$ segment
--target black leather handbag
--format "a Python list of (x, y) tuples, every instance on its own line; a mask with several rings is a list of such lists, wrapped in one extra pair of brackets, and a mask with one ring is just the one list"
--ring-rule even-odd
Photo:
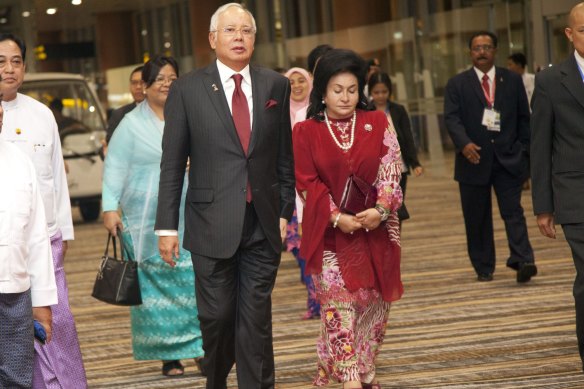
[[(124, 250), (121, 232), (118, 232), (120, 243), (120, 249), (121, 257), (118, 259), (116, 245), (116, 238), (109, 233), (105, 252), (102, 258), (101, 265), (96, 278), (92, 294), (93, 297), (99, 300), (110, 304), (128, 306), (140, 305), (142, 302), (138, 276), (138, 263), (130, 258), (124, 259)], [(113, 257), (109, 257), (109, 248), (111, 240), (113, 243)]]

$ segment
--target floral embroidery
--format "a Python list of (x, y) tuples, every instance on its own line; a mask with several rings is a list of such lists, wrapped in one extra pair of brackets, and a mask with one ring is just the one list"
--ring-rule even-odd
[(400, 148), (395, 131), (392, 127), (388, 127), (384, 133), (384, 137), (383, 144), (388, 147), (388, 152), (382, 159), (382, 163), (387, 164), (398, 162), (401, 160), (401, 152)]
[(388, 127), (384, 134), (383, 144), (388, 147), (387, 153), (382, 158), (377, 177), (376, 186), (378, 194), (377, 204), (390, 211), (396, 212), (400, 207), (403, 201), (403, 194), (399, 183), (401, 179), (401, 153), (395, 131), (392, 127)]
[(385, 324), (380, 322), (377, 322), (373, 327), (372, 331), (373, 339), (374, 343), (381, 344), (384, 338), (385, 332)]
[[(312, 384), (319, 386), (326, 386), (333, 380), (340, 382), (354, 381), (371, 382), (375, 374), (375, 360), (379, 352), (385, 331), (389, 309), (389, 303), (384, 302), (379, 294), (373, 290), (361, 290), (352, 293), (346, 290), (338, 265), (335, 254), (329, 251), (325, 251), (323, 261), (323, 271), (318, 275), (314, 276), (318, 295), (321, 299), (321, 319), (324, 323), (321, 327), (321, 336), (317, 342), (317, 353), (318, 357), (317, 374)], [(330, 297), (325, 303), (322, 299), (323, 293)]]
[(335, 360), (340, 361), (345, 361), (350, 359), (355, 355), (355, 351), (353, 347), (354, 339), (353, 332), (349, 330), (345, 329), (341, 329), (329, 335), (329, 339)]
[(341, 329), (341, 316), (337, 309), (332, 307), (325, 310), (325, 315), (324, 319), (326, 328), (329, 333), (334, 333)]

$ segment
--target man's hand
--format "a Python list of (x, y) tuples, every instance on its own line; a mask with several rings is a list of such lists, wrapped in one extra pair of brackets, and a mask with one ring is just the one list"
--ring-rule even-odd
[(108, 211), (104, 212), (103, 219), (104, 227), (110, 232), (112, 236), (117, 237), (117, 230), (123, 231), (123, 225), (120, 217), (117, 211)]
[(480, 156), (479, 152), (482, 148), (471, 142), (466, 145), (463, 149), (461, 153), (470, 163), (475, 164), (479, 164), (480, 160)]
[(63, 257), (65, 257), (66, 253), (68, 249), (68, 241), (63, 241), (62, 244)]
[(284, 218), (280, 218), (280, 233), (282, 241), (283, 242), (284, 242), (286, 237), (287, 231), (287, 225), (288, 221)]
[(49, 306), (43, 307), (33, 307), (33, 318), (43, 325), (46, 332), (47, 338), (45, 343), (49, 343), (52, 338), (52, 312)]
[(175, 259), (179, 259), (179, 243), (178, 236), (159, 236), (159, 240), (158, 245), (160, 254), (163, 260), (172, 267), (175, 267), (176, 265)]
[(554, 220), (554, 217), (552, 213), (545, 213), (537, 215), (537, 224), (539, 228), (540, 233), (545, 236), (554, 239), (556, 238), (556, 232)]

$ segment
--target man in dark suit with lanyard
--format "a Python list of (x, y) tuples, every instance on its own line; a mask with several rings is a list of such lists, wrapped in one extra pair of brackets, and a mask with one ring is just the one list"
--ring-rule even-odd
[(566, 238), (571, 248), (574, 262), (577, 272), (573, 289), (576, 311), (576, 329), (580, 356), (584, 364), (584, 201), (584, 130), (584, 3), (580, 3), (571, 9), (565, 33), (575, 49), (573, 54), (563, 63), (546, 69), (536, 75), (534, 93), (532, 99), (532, 142), (531, 146), (532, 166), (532, 191), (534, 212), (537, 216), (537, 222), (541, 233), (550, 238), (556, 238), (555, 223), (561, 224)]
[(469, 46), (473, 67), (450, 79), (446, 87), (444, 109), (446, 126), (456, 148), (455, 165), (455, 180), (459, 182), (461, 201), (466, 231), (469, 257), (476, 272), (478, 281), (492, 281), (495, 268), (495, 251), (492, 214), (491, 189), (495, 191), (501, 216), (504, 221), (510, 253), (507, 266), (517, 271), (516, 280), (520, 283), (528, 282), (537, 272), (533, 251), (529, 241), (523, 209), (520, 202), (522, 185), (528, 175), (529, 123), (529, 108), (521, 77), (504, 68), (494, 66), (498, 38), (491, 32), (484, 31), (473, 34), (469, 42)]
[(207, 389), (226, 389), (226, 379), (235, 361), (237, 365), (238, 387), (243, 388), (273, 388), (275, 379), (271, 316), (271, 295), (280, 259), (282, 241), (285, 236), (287, 222), (292, 216), (295, 200), (295, 188), (289, 110), (290, 85), (286, 78), (271, 70), (250, 65), (255, 40), (256, 24), (250, 12), (237, 3), (229, 3), (219, 8), (212, 17), (209, 37), (210, 45), (216, 51), (217, 61), (206, 67), (183, 76), (172, 84), (165, 108), (165, 123), (156, 227), (161, 255), (172, 267), (178, 254), (178, 240), (176, 232), (179, 216), (179, 207), (187, 160), (190, 159), (185, 212), (185, 248), (191, 251), (195, 274), (196, 295), (205, 353), (203, 364), (207, 377)]

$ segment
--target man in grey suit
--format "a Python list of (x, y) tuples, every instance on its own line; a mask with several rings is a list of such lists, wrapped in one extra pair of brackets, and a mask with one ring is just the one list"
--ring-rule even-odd
[(576, 311), (576, 329), (580, 356), (584, 364), (584, 201), (584, 156), (583, 151), (584, 145), (584, 3), (580, 3), (571, 10), (568, 21), (569, 25), (565, 30), (565, 34), (575, 47), (574, 54), (561, 64), (546, 69), (536, 75), (534, 93), (532, 99), (532, 121), (531, 165), (533, 205), (539, 230), (545, 237), (556, 238), (555, 223), (561, 224), (566, 238), (571, 248), (574, 262), (577, 272), (573, 289)]
[(191, 251), (195, 272), (196, 295), (205, 353), (203, 367), (207, 376), (207, 388), (225, 388), (227, 377), (235, 361), (237, 365), (238, 387), (247, 388), (274, 388), (274, 365), (271, 316), (271, 293), (275, 282), (286, 225), (293, 212), (295, 198), (289, 105), (290, 86), (288, 80), (274, 71), (249, 65), (254, 47), (256, 27), (253, 15), (239, 4), (229, 3), (219, 8), (212, 17), (209, 36), (210, 45), (216, 52), (217, 60), (207, 67), (187, 74), (172, 84), (165, 108), (165, 124), (156, 227), (161, 255), (172, 267), (178, 254), (179, 242), (176, 233), (179, 217), (179, 206), (187, 161), (190, 157), (185, 213), (185, 248)]

